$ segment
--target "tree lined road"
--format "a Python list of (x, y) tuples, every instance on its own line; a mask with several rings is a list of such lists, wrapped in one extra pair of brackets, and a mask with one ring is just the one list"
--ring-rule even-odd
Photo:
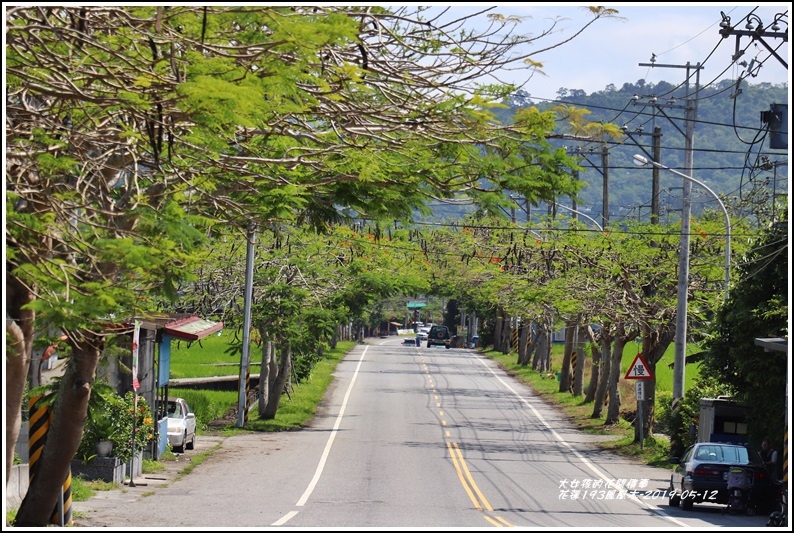
[(87, 516), (78, 525), (149, 527), (442, 527), (470, 528), (485, 527), (661, 528), (724, 525), (743, 527), (764, 526), (765, 518), (721, 515), (721, 506), (705, 506), (690, 513), (666, 506), (669, 470), (649, 467), (598, 449), (593, 443), (597, 438), (572, 428), (566, 418), (498, 368), (494, 362), (471, 350), (405, 346), (397, 336), (355, 347), (337, 368), (335, 379), (310, 428), (296, 432), (236, 436), (224, 439), (221, 448), (189, 474), (143, 498), (146, 488), (130, 488), (113, 502), (78, 502), (73, 509)]

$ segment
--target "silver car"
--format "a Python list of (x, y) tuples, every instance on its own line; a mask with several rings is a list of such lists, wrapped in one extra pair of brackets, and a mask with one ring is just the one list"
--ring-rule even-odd
[(169, 398), (167, 402), (167, 428), (168, 443), (176, 453), (183, 453), (186, 449), (190, 450), (194, 449), (196, 434), (196, 417), (189, 407), (188, 403), (183, 398)]

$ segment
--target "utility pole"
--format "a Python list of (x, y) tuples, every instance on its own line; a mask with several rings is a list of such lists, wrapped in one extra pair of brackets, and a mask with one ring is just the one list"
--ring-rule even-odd
[[(652, 187), (651, 210), (651, 215), (650, 220), (651, 224), (658, 224), (660, 213), (659, 201), (660, 189), (660, 170), (657, 166), (653, 166), (652, 175)], [(652, 135), (653, 160), (660, 163), (661, 155), (661, 126), (655, 126)]]
[[(639, 130), (630, 133), (625, 125), (622, 131), (647, 155), (649, 155), (643, 146), (636, 141), (633, 136), (650, 135), (652, 138), (652, 147), (653, 155), (649, 157), (653, 162), (661, 163), (661, 137), (662, 135), (660, 126), (655, 126), (653, 132), (649, 134)], [(653, 224), (659, 224), (660, 209), (659, 205), (660, 185), (660, 168), (656, 166), (652, 166), (652, 186), (651, 211), (650, 222)]]
[[(749, 37), (754, 41), (760, 42), (767, 50), (774, 57), (788, 70), (787, 63), (777, 52), (773, 47), (766, 42), (765, 37), (774, 38), (779, 38), (784, 41), (788, 41), (788, 32), (782, 29), (780, 25), (781, 21), (787, 25), (788, 12), (780, 13), (774, 18), (772, 23), (768, 28), (773, 31), (768, 31), (760, 17), (752, 13), (745, 17), (747, 21), (745, 26), (745, 30), (738, 30), (731, 23), (730, 17), (721, 11), (722, 20), (719, 24), (720, 28), (719, 32), (723, 39), (725, 39), (732, 35), (736, 36), (735, 43), (735, 52), (731, 59), (735, 62), (745, 53), (740, 44), (741, 37)], [(752, 72), (752, 67), (747, 69)]]
[[(578, 208), (575, 194), (571, 199), (572, 203), (572, 207), (574, 211), (574, 213), (573, 218), (575, 219), (576, 215), (576, 211)], [(573, 171), (573, 176), (574, 182), (578, 182), (579, 180), (579, 173), (578, 169)]]
[(256, 227), (255, 223), (251, 222), (247, 230), (246, 278), (245, 279), (244, 310), (242, 340), (242, 349), (239, 379), (237, 424), (236, 427), (241, 428), (245, 426), (247, 410), (247, 395), (246, 386), (248, 378), (250, 366), (249, 350), (250, 338), (251, 316), (253, 285), (253, 268), (256, 238)]
[[(692, 181), (685, 179), (683, 181), (681, 229), (677, 302), (672, 404), (674, 410), (678, 407), (684, 394), (686, 354), (689, 273), (691, 198)], [(694, 67), (688, 62), (684, 65), (657, 65), (652, 57), (651, 63), (640, 63), (639, 66), (674, 68), (686, 68), (686, 102), (684, 107), (685, 115), (685, 149), (684, 174), (693, 176), (694, 138), (694, 129), (697, 112), (697, 101), (690, 93), (690, 79), (692, 75), (691, 70), (695, 69), (695, 96), (699, 91), (700, 71), (703, 67), (699, 63)], [(656, 98), (654, 97), (651, 104), (656, 105)], [(677, 129), (677, 124), (671, 121)]]
[[(577, 148), (575, 152), (583, 158), (596, 170), (601, 173), (602, 177), (602, 222), (601, 227), (606, 229), (609, 219), (609, 151), (607, 146), (603, 146), (601, 153), (601, 167), (596, 166), (587, 156)], [(574, 209), (578, 208), (574, 202), (572, 205)], [(551, 213), (552, 206), (550, 204), (549, 208)], [(578, 172), (575, 177), (578, 181)], [(592, 147), (589, 152), (593, 153)]]
[[(689, 262), (690, 240), (691, 198), (692, 180), (684, 180), (682, 199), (682, 215), (681, 246), (679, 262), (678, 303), (676, 320), (675, 351), (673, 379), (673, 402), (682, 399), (684, 395), (688, 309)], [(685, 124), (686, 128), (684, 173), (691, 177), (693, 173), (693, 147), (694, 127), (697, 109), (697, 99), (687, 98), (685, 113)], [(687, 93), (689, 85), (687, 81)]]
[(603, 228), (607, 228), (609, 221), (609, 187), (608, 189), (609, 181), (609, 152), (607, 146), (602, 146), (602, 173), (603, 179), (602, 202), (602, 224)]

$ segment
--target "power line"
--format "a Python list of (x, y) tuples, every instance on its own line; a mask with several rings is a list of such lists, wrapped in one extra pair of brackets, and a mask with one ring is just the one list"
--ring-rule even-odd
[[(627, 108), (619, 109), (610, 107), (595, 105), (587, 103), (581, 103), (573, 101), (560, 100), (558, 99), (550, 100), (543, 99), (546, 101), (553, 103), (557, 103), (573, 105), (593, 109), (618, 112), (619, 114), (609, 123), (615, 123), (626, 109)], [(732, 123), (723, 123), (697, 119), (693, 121), (697, 125), (705, 125), (722, 126), (726, 127), (746, 129), (754, 132), (763, 129), (758, 127), (746, 126), (738, 126)], [(634, 113), (635, 117), (640, 116), (648, 116), (654, 119), (657, 115), (644, 112), (641, 110)], [(631, 98), (627, 106), (631, 104)]]

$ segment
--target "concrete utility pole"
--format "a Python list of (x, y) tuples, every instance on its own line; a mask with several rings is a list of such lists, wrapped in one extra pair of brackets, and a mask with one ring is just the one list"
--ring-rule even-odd
[[(640, 130), (632, 132), (628, 131), (625, 125), (622, 131), (654, 162), (661, 163), (661, 139), (662, 135), (660, 126), (655, 126), (652, 133), (647, 133)], [(650, 222), (653, 224), (659, 224), (660, 208), (659, 204), (660, 184), (660, 168), (654, 165), (652, 168), (652, 195), (650, 207), (651, 211)], [(649, 134), (652, 138), (652, 156), (634, 139), (634, 135), (640, 136)]]
[(247, 410), (247, 383), (250, 365), (249, 350), (250, 338), (251, 316), (253, 285), (253, 274), (254, 252), (256, 237), (256, 225), (252, 222), (248, 228), (247, 235), (248, 239), (246, 262), (246, 270), (244, 302), (244, 319), (242, 337), (242, 349), (239, 379), (238, 409), (237, 426), (235, 427), (241, 428), (245, 426)]
[[(691, 201), (691, 194), (692, 184), (691, 180), (683, 179), (682, 211), (678, 285), (673, 383), (673, 409), (677, 408), (684, 393), (687, 328), (690, 235)], [(695, 96), (699, 91), (700, 63), (693, 67), (688, 61), (685, 65), (675, 65), (657, 64), (653, 58), (651, 63), (640, 63), (639, 66), (671, 68), (686, 68), (686, 102), (684, 107), (685, 115), (685, 149), (684, 174), (693, 176), (694, 138), (694, 127), (697, 114), (697, 99), (691, 97), (690, 86), (691, 70), (695, 69)], [(655, 96), (650, 104), (658, 108)], [(675, 122), (671, 121), (674, 126), (680, 130)], [(681, 107), (672, 104), (667, 107)]]
[[(679, 262), (678, 303), (676, 320), (675, 351), (673, 379), (673, 402), (682, 399), (684, 394), (687, 332), (688, 320), (688, 299), (689, 269), (691, 201), (692, 180), (685, 179), (683, 183), (681, 245)], [(697, 100), (687, 98), (685, 123), (686, 127), (684, 175), (693, 176), (693, 160), (694, 130), (697, 108)]]
[[(601, 153), (601, 163), (600, 167), (595, 164), (588, 158), (586, 154), (577, 148), (574, 153), (580, 156), (584, 159), (597, 171), (601, 173), (602, 177), (602, 224), (595, 223), (602, 229), (607, 227), (609, 219), (609, 150), (607, 146), (603, 146)], [(578, 181), (579, 176), (577, 171), (575, 177)], [(575, 210), (577, 207), (576, 203), (572, 203)], [(590, 149), (591, 154), (594, 149)], [(551, 205), (550, 207), (550, 215), (551, 213)]]
[(603, 179), (602, 202), (602, 227), (607, 228), (609, 221), (609, 151), (607, 145), (602, 148), (602, 173)]
[[(654, 165), (652, 172), (652, 186), (651, 213), (650, 222), (653, 224), (659, 224), (660, 209), (659, 205), (660, 183), (660, 169)], [(655, 126), (652, 134), (653, 152), (653, 160), (660, 163), (661, 153), (661, 127)]]

